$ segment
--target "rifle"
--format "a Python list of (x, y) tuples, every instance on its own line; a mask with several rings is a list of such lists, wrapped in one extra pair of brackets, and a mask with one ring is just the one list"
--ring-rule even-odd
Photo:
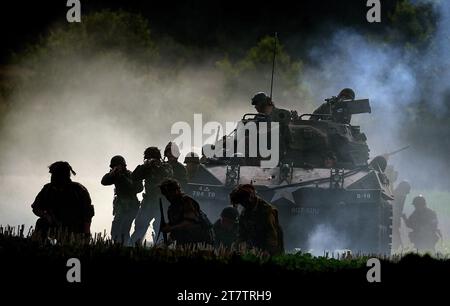
[(162, 232), (163, 238), (164, 244), (167, 245), (167, 233), (163, 233), (161, 229), (166, 225), (166, 221), (165, 220), (163, 208), (162, 200), (161, 198), (159, 199), (160, 213), (161, 217), (160, 226), (156, 240), (156, 244), (158, 242), (161, 232)]

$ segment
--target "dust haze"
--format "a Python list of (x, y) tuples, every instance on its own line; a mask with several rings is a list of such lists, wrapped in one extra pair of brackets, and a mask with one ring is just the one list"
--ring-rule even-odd
[[(238, 121), (244, 113), (254, 111), (249, 101), (253, 93), (260, 90), (269, 91), (268, 79), (256, 76), (252, 79), (241, 80), (249, 87), (247, 93), (230, 93), (224, 76), (215, 65), (218, 54), (207, 54), (203, 58), (185, 62), (173, 69), (174, 63), (167, 59), (162, 48), (159, 60), (148, 63), (122, 52), (84, 53), (67, 57), (49, 55), (30, 72), (32, 81), (19, 83), (10, 96), (8, 112), (1, 117), (0, 134), (2, 141), (0, 152), (0, 224), (20, 224), (33, 225), (36, 219), (29, 208), (35, 196), (49, 179), (47, 166), (58, 160), (69, 161), (77, 174), (73, 179), (88, 187), (96, 212), (92, 226), (94, 232), (109, 232), (112, 215), (113, 189), (100, 185), (100, 179), (109, 169), (109, 159), (119, 153), (126, 158), (129, 170), (133, 170), (142, 161), (144, 148), (155, 145), (161, 148), (177, 136), (169, 134), (172, 124), (178, 121), (193, 123), (193, 113), (203, 113), (203, 121)], [(440, 13), (437, 31), (429, 48), (419, 53), (401, 51), (394, 43), (388, 45), (369, 39), (354, 29), (339, 29), (323, 38), (318, 37), (308, 52), (309, 62), (298, 77), (298, 86), (307, 89), (309, 98), (299, 101), (277, 99), (277, 94), (284, 91), (275, 84), (275, 99), (280, 107), (297, 110), (301, 113), (310, 113), (327, 97), (337, 94), (341, 88), (350, 87), (354, 89), (358, 98), (370, 98), (373, 114), (356, 115), (353, 120), (367, 135), (372, 157), (409, 144), (412, 148), (400, 156), (393, 157), (390, 161), (400, 173), (399, 179), (410, 179), (414, 189), (437, 189), (448, 192), (450, 188), (448, 159), (443, 158), (450, 147), (448, 140), (449, 126), (443, 127), (442, 137), (428, 137), (432, 147), (441, 148), (432, 154), (418, 146), (426, 135), (412, 134), (408, 126), (417, 115), (410, 109), (425, 99), (436, 113), (448, 114), (449, 68), (450, 60), (447, 55), (449, 40), (450, 5), (443, 3), (435, 7)], [(439, 215), (444, 234), (450, 230), (449, 215)], [(321, 242), (324, 238), (320, 233), (314, 236)], [(191, 148), (182, 148), (182, 154), (186, 154)], [(269, 65), (264, 73), (271, 73)], [(441, 147), (440, 141), (447, 141)]]

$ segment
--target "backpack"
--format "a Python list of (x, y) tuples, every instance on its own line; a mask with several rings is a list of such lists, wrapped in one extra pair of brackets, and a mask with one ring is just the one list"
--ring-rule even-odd
[(198, 242), (204, 242), (208, 244), (213, 244), (215, 239), (214, 234), (213, 225), (207, 216), (201, 209), (199, 204), (196, 200), (191, 198), (198, 211), (198, 220), (194, 221), (201, 227), (199, 227), (199, 231), (196, 231), (196, 233), (192, 233), (197, 235), (197, 239), (195, 239), (200, 241)]

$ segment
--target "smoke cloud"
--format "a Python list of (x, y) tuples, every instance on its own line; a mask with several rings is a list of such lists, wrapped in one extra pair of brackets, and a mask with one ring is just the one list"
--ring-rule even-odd
[[(9, 111), (1, 118), (0, 133), (2, 144), (0, 151), (0, 224), (34, 224), (36, 218), (31, 212), (30, 206), (39, 190), (49, 179), (47, 166), (58, 160), (69, 161), (77, 173), (75, 180), (85, 185), (90, 192), (96, 209), (96, 215), (93, 221), (93, 231), (109, 230), (112, 217), (112, 189), (100, 185), (101, 176), (108, 171), (109, 159), (116, 154), (124, 155), (131, 170), (142, 161), (144, 148), (153, 145), (163, 147), (176, 136), (170, 135), (170, 126), (177, 121), (193, 122), (193, 113), (203, 113), (203, 121), (236, 121), (245, 113), (251, 111), (249, 97), (258, 89), (261, 79), (245, 80), (250, 86), (247, 95), (230, 94), (224, 76), (214, 64), (217, 54), (210, 54), (201, 60), (176, 64), (165, 58), (162, 49), (160, 61), (145, 63), (121, 52), (82, 53), (78, 56), (63, 57), (50, 55), (34, 67), (32, 81), (16, 87), (9, 99)], [(353, 120), (367, 135), (372, 157), (411, 144), (411, 149), (389, 160), (400, 173), (400, 179), (409, 179), (414, 188), (438, 188), (448, 192), (450, 187), (448, 158), (450, 129), (448, 122), (435, 133), (429, 128), (417, 131), (417, 108), (424, 100), (437, 117), (449, 114), (450, 85), (448, 84), (450, 59), (446, 55), (449, 49), (450, 25), (450, 4), (442, 2), (434, 7), (439, 13), (437, 30), (429, 47), (422, 52), (408, 51), (392, 43), (388, 44), (369, 39), (354, 29), (338, 29), (333, 33), (317, 39), (308, 53), (308, 61), (315, 64), (305, 65), (299, 80), (299, 87), (306, 88), (312, 98), (306, 101), (278, 101), (281, 107), (296, 109), (301, 113), (309, 113), (326, 98), (336, 94), (345, 86), (355, 89), (358, 98), (370, 98), (372, 107), (372, 114), (355, 115)], [(331, 233), (322, 228), (313, 236), (312, 243), (316, 249)], [(450, 229), (448, 216), (443, 216), (443, 225)], [(182, 154), (186, 154), (191, 148), (182, 148)], [(430, 153), (429, 147), (437, 149)]]

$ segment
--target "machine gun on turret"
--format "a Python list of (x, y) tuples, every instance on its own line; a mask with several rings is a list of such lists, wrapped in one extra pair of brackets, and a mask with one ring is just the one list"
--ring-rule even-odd
[(325, 99), (326, 103), (314, 112), (311, 116), (311, 120), (329, 120), (333, 121), (337, 123), (350, 124), (351, 119), (351, 115), (356, 114), (367, 113), (371, 113), (371, 109), (369, 99), (360, 99), (356, 100), (352, 99), (340, 99), (334, 95), (332, 98)]

